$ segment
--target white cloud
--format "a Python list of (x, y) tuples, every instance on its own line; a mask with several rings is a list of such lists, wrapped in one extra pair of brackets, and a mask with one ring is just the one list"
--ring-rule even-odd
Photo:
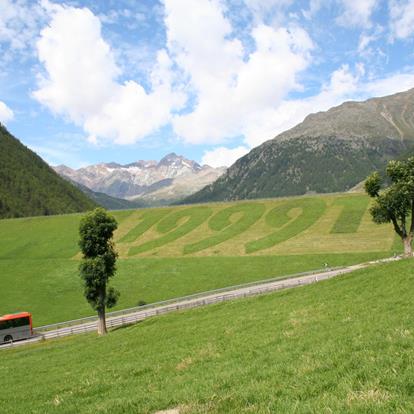
[(279, 8), (287, 7), (293, 3), (293, 0), (244, 0), (244, 2), (248, 8), (252, 10), (257, 12), (264, 13), (271, 11), (272, 9)]
[(359, 38), (358, 51), (360, 54), (364, 53), (370, 44), (371, 43), (377, 39), (377, 36), (373, 35), (365, 34), (367, 33), (362, 33)]
[(228, 166), (232, 165), (235, 161), (249, 152), (249, 148), (243, 146), (239, 146), (235, 148), (227, 148), (222, 146), (214, 149), (210, 151), (205, 152), (202, 158), (202, 165), (206, 164), (212, 167), (217, 167)]
[(390, 23), (392, 36), (396, 38), (405, 39), (409, 37), (414, 34), (414, 0), (390, 0), (389, 4), (390, 18)]
[(195, 2), (191, 0), (165, 0), (165, 21), (168, 39), (168, 47), (177, 63), (191, 79), (192, 86), (199, 92), (208, 91), (216, 86), (217, 81), (221, 83), (230, 82), (234, 72), (240, 66), (243, 55), (243, 48), (241, 42), (236, 39), (230, 39), (232, 32), (232, 28), (228, 20), (224, 17), (221, 3), (216, 0), (199, 0)]
[(4, 124), (13, 119), (14, 115), (13, 111), (7, 106), (4, 102), (0, 101), (0, 122)]
[(341, 26), (348, 27), (359, 27), (368, 28), (372, 26), (371, 17), (380, 0), (337, 0), (333, 1), (321, 0), (309, 0), (309, 8), (301, 11), (304, 17), (309, 20), (322, 8), (331, 5), (338, 6), (340, 9), (340, 13), (336, 18), (336, 23)]
[[(245, 137), (245, 143), (248, 148), (255, 147), (302, 122), (307, 115), (321, 111), (325, 111), (348, 100), (364, 100), (371, 97), (384, 96), (404, 91), (414, 87), (414, 73), (396, 73), (384, 78), (364, 81), (364, 67), (358, 64), (353, 72), (346, 64), (332, 73), (329, 82), (322, 87), (321, 92), (308, 98), (282, 101), (278, 107), (266, 114), (262, 114), (262, 119), (257, 119), (257, 123)], [(211, 160), (220, 159), (221, 153), (225, 155), (232, 150), (225, 147), (221, 147), (215, 150), (206, 153)], [(235, 150), (233, 162), (245, 154), (241, 150), (239, 155)], [(229, 162), (233, 159), (228, 157)]]
[(276, 23), (277, 26), (277, 21), (283, 21), (285, 17), (286, 13), (286, 9), (295, 1), (292, 0), (244, 0), (244, 2), (247, 7), (251, 12), (256, 22), (271, 21)]
[(302, 12), (303, 16), (307, 19), (309, 20), (319, 11), (322, 6), (323, 0), (310, 0), (309, 3), (309, 9), (307, 10), (303, 9)]
[[(52, 111), (83, 127), (92, 142), (107, 140), (122, 144), (128, 144), (154, 132), (160, 127), (172, 121), (175, 132), (187, 142), (217, 144), (235, 136), (246, 135), (268, 139), (273, 123), (274, 111), (290, 91), (301, 88), (297, 80), (298, 74), (308, 66), (313, 43), (305, 31), (297, 26), (274, 28), (259, 23), (251, 32), (256, 48), (248, 56), (241, 41), (234, 37), (232, 25), (225, 17), (221, 2), (217, 0), (199, 0), (196, 5), (192, 0), (165, 0), (165, 22), (167, 30), (168, 52), (161, 50), (152, 72), (149, 91), (135, 81), (119, 82), (120, 69), (108, 44), (102, 39), (100, 20), (87, 9), (61, 6), (44, 1), (45, 8), (51, 16), (50, 25), (42, 30), (37, 46), (39, 60), (44, 64), (45, 75), (39, 75), (38, 88), (32, 95)], [(192, 94), (194, 105), (181, 114), (170, 115), (185, 102), (182, 90)], [(181, 86), (173, 88), (177, 74), (181, 74)], [(264, 2), (254, 1), (257, 7), (263, 7)], [(173, 73), (172, 65), (180, 71)]]
[(343, 26), (354, 26), (367, 27), (371, 26), (371, 16), (378, 3), (378, 0), (337, 0), (341, 5), (343, 9), (343, 13), (337, 18), (337, 23)]
[(359, 66), (353, 74), (348, 66), (344, 65), (332, 73), (329, 82), (323, 86), (319, 94), (304, 99), (286, 100), (282, 101), (276, 108), (272, 109), (267, 113), (259, 114), (259, 117), (253, 125), (252, 129), (248, 131), (245, 137), (246, 144), (250, 147), (254, 147), (293, 127), (303, 120), (308, 114), (329, 109), (331, 107), (339, 104), (353, 96), (358, 89), (358, 82), (363, 68)]
[(47, 8), (51, 16), (50, 25), (42, 30), (37, 46), (39, 60), (44, 64), (46, 76), (39, 75), (39, 89), (32, 94), (36, 99), (55, 113), (67, 116), (72, 121), (83, 128), (93, 143), (108, 139), (119, 144), (130, 144), (153, 132), (170, 121), (171, 111), (181, 105), (183, 101), (182, 95), (173, 93), (171, 86), (170, 61), (165, 51), (159, 51), (152, 75), (150, 92), (146, 91), (143, 86), (132, 80), (121, 84), (117, 80), (120, 70), (116, 63), (111, 49), (101, 36), (101, 22), (89, 9), (58, 6), (47, 2)]
[(54, 148), (52, 142), (46, 146), (44, 145), (29, 145), (29, 148), (37, 154), (51, 166), (64, 165), (69, 165), (73, 168), (80, 168), (88, 165), (89, 164), (79, 157), (80, 156), (69, 149), (71, 148), (64, 149)]
[(385, 96), (396, 93), (405, 91), (409, 89), (414, 88), (414, 73), (396, 73), (385, 78), (373, 80), (361, 86), (363, 91), (368, 97), (372, 97)]
[(312, 48), (313, 44), (307, 33), (301, 28), (296, 26), (275, 29), (263, 24), (256, 25), (251, 34), (256, 46), (255, 51), (246, 56), (242, 43), (233, 37), (232, 27), (225, 16), (220, 2), (213, 0), (200, 0), (196, 3), (190, 0), (165, 0), (166, 12), (166, 21), (169, 50), (173, 58), (188, 80), (189, 86), (195, 93), (195, 105), (189, 113), (176, 115), (173, 122), (175, 132), (186, 141), (193, 144), (210, 143), (218, 144), (229, 138), (243, 134), (252, 129), (252, 123), (256, 124), (258, 117), (276, 107), (283, 97), (292, 90), (301, 88), (297, 80), (297, 75), (308, 66), (310, 59), (309, 52)]
[(38, 3), (24, 0), (0, 0), (0, 43), (9, 43), (11, 51), (21, 51), (32, 44), (38, 32), (39, 24), (44, 18), (44, 12)]
[(245, 142), (250, 148), (258, 145), (293, 127), (302, 121), (309, 114), (327, 110), (342, 103), (347, 100), (364, 100), (371, 97), (384, 96), (407, 90), (414, 87), (414, 73), (396, 73), (384, 78), (375, 79), (368, 81), (364, 80), (364, 67), (358, 64), (353, 72), (347, 65), (344, 65), (333, 72), (328, 83), (324, 85), (319, 93), (308, 98), (292, 100), (285, 100), (274, 110), (273, 115), (269, 114), (263, 117), (273, 121), (267, 125), (264, 123), (258, 123), (264, 131), (260, 134), (257, 129), (253, 129), (251, 134), (246, 135)]
[[(45, 69), (43, 76), (39, 76), (38, 87), (33, 96), (52, 111), (81, 126), (93, 142), (110, 141), (120, 144), (129, 144), (155, 132), (164, 125), (171, 123), (177, 136), (191, 144), (206, 144), (219, 146), (204, 154), (203, 162), (215, 165), (228, 165), (252, 148), (299, 123), (310, 113), (328, 109), (348, 99), (356, 99), (396, 92), (414, 85), (412, 74), (397, 74), (384, 79), (367, 81), (363, 65), (344, 65), (335, 70), (316, 95), (301, 99), (288, 99), (290, 92), (303, 90), (299, 77), (312, 63), (313, 42), (307, 32), (296, 23), (271, 26), (264, 23), (266, 13), (276, 8), (289, 6), (291, 0), (243, 0), (255, 16), (253, 26), (247, 26), (249, 33), (240, 34), (238, 26), (233, 29), (224, 0), (164, 0), (165, 10), (164, 20), (167, 37), (166, 49), (158, 51), (156, 63), (151, 67), (151, 77), (145, 85), (132, 80), (120, 81), (120, 76), (125, 76), (115, 58), (115, 53), (102, 37), (100, 21), (90, 10), (57, 5), (44, 0), (43, 5), (50, 17), (50, 25), (43, 30), (37, 45), (38, 56)], [(341, 25), (370, 27), (372, 15), (379, 0), (335, 0), (341, 7), (341, 13), (336, 22)], [(399, 2), (391, 0), (390, 13), (394, 23), (403, 22), (395, 36), (407, 37), (412, 27), (409, 6), (414, 0)], [(370, 44), (378, 39), (382, 29), (372, 26), (360, 35), (359, 52), (368, 56)], [(309, 11), (302, 11), (308, 18), (327, 4), (324, 0), (309, 0)], [(228, 149), (222, 145), (237, 137), (243, 137), (244, 145)], [(181, 111), (187, 97), (189, 106)], [(251, 45), (246, 43), (246, 35), (250, 37)]]

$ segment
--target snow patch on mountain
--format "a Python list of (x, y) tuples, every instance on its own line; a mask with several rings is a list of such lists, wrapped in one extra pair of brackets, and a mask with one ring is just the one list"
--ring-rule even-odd
[(199, 190), (216, 179), (225, 172), (225, 168), (214, 168), (207, 165), (202, 166), (196, 162), (171, 152), (158, 162), (153, 160), (141, 160), (125, 165), (114, 163), (100, 163), (75, 170), (63, 165), (53, 167), (59, 174), (87, 187), (94, 191), (102, 192), (114, 197), (129, 199), (136, 199), (142, 197), (155, 204), (161, 199), (166, 202), (182, 198)]

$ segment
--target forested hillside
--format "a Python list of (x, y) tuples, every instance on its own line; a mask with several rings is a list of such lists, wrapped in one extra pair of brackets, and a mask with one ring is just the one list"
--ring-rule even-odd
[(47, 215), (85, 211), (96, 206), (95, 202), (91, 200), (78, 189), (62, 178), (51, 169), (40, 157), (23, 145), (7, 131), (5, 127), (0, 124), (0, 218), (21, 217), (28, 216)]
[(113, 197), (101, 192), (96, 192), (81, 184), (77, 183), (69, 178), (64, 178), (66, 179), (85, 194), (99, 205), (109, 210), (121, 210), (134, 209), (146, 207), (145, 202), (136, 201), (132, 201), (115, 197)]
[(329, 137), (307, 138), (301, 137), (296, 139), (282, 141), (276, 145), (273, 141), (264, 144), (240, 159), (231, 168), (232, 172), (223, 175), (212, 184), (185, 199), (183, 203), (263, 198), (279, 196), (301, 195), (308, 193), (327, 193), (343, 191), (348, 191), (374, 170), (383, 168), (388, 160), (397, 158), (408, 149), (402, 142), (386, 139), (374, 143), (370, 143), (364, 140), (346, 140)]
[(370, 99), (363, 102), (348, 102), (324, 112), (309, 115), (302, 123), (255, 148), (248, 154), (236, 161), (226, 172), (213, 183), (184, 200), (184, 203), (244, 199), (306, 194), (315, 192), (320, 193), (347, 191), (363, 180), (373, 170), (380, 170), (384, 168), (388, 160), (412, 154), (414, 142), (414, 88), (408, 91), (385, 97)]

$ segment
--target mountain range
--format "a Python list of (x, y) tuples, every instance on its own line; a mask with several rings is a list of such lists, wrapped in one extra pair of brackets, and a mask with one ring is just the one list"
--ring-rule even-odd
[(133, 209), (142, 208), (147, 206), (144, 202), (136, 201), (132, 201), (124, 199), (113, 197), (101, 192), (96, 192), (81, 184), (75, 182), (71, 180), (66, 177), (62, 177), (70, 182), (79, 189), (92, 200), (97, 204), (109, 210), (118, 210)]
[(99, 204), (111, 209), (134, 208), (155, 205), (261, 198), (269, 197), (346, 191), (360, 187), (359, 183), (374, 170), (383, 170), (388, 160), (401, 158), (414, 154), (414, 88), (405, 92), (361, 102), (346, 102), (327, 111), (308, 115), (302, 123), (255, 148), (227, 169), (204, 166), (173, 153), (169, 154), (159, 161), (139, 161), (125, 165), (110, 163), (93, 165), (75, 170), (63, 165), (51, 169), (43, 160), (14, 137), (0, 123), (0, 218), (67, 213), (89, 210)]
[(109, 196), (141, 203), (145, 205), (161, 205), (171, 203), (181, 199), (199, 190), (212, 182), (225, 172), (225, 168), (213, 168), (207, 165), (202, 166), (195, 162), (171, 152), (159, 161), (139, 161), (125, 165), (114, 163), (103, 163), (89, 166), (78, 169), (72, 169), (62, 164), (53, 169), (62, 176), (95, 192), (107, 194)]
[(346, 102), (325, 112), (308, 115), (302, 123), (255, 148), (234, 163), (221, 177), (198, 192), (186, 198), (183, 202), (187, 203), (213, 201), (261, 198), (281, 196), (347, 191), (363, 180), (371, 171), (383, 169), (388, 160), (398, 158), (412, 153), (414, 148), (414, 89), (381, 98), (374, 98), (361, 102)]

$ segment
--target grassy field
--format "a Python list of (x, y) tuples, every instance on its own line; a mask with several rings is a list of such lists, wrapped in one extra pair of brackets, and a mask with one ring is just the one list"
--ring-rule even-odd
[[(148, 303), (226, 286), (320, 268), (326, 263), (330, 266), (339, 266), (387, 256), (400, 249), (390, 225), (375, 225), (369, 217), (368, 198), (361, 195), (327, 195), (320, 196), (187, 206), (113, 212), (119, 223), (115, 239), (120, 256), (118, 270), (114, 283), (121, 292), (121, 298), (117, 309), (135, 306), (141, 301)], [(36, 326), (94, 314), (82, 296), (82, 290), (77, 270), (80, 256), (77, 247), (79, 215), (0, 220), (0, 283), (0, 314), (23, 310), (33, 311)]]
[(412, 314), (413, 260), (407, 260), (363, 270), (313, 285), (271, 294), (153, 318), (136, 325), (116, 330), (106, 337), (100, 339), (93, 333), (0, 352), (0, 405), (3, 413), (153, 413), (161, 409), (180, 408), (179, 413), (414, 413), (414, 319)]

